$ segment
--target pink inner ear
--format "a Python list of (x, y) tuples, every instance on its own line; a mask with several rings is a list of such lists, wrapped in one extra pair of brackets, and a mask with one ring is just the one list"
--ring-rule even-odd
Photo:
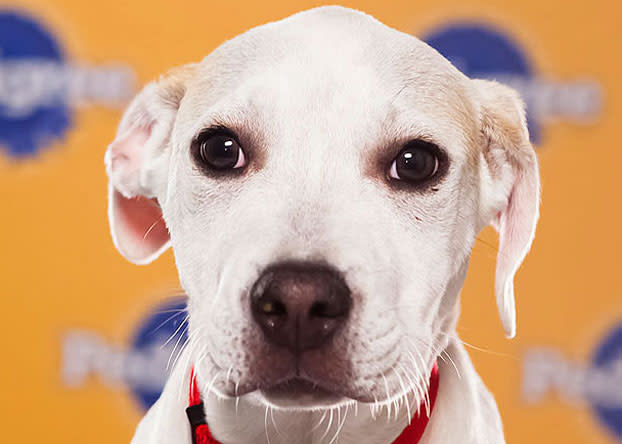
[(114, 189), (114, 198), (115, 229), (118, 246), (126, 257), (135, 262), (142, 263), (149, 262), (168, 242), (170, 238), (161, 210), (156, 199), (151, 199), (140, 196), (131, 198), (126, 197)]
[(152, 125), (134, 128), (128, 133), (116, 138), (109, 147), (110, 159), (110, 170), (115, 175), (117, 183), (115, 185), (123, 189), (130, 190), (138, 186), (138, 178), (142, 160), (142, 151), (144, 146), (151, 134)]

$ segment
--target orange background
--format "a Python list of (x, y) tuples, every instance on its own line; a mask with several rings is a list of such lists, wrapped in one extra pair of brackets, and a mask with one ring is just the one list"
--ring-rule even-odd
[[(463, 297), (463, 308), (459, 331), (462, 339), (486, 351), (468, 348), (478, 371), (496, 397), (504, 422), (508, 443), (610, 444), (619, 441), (600, 426), (587, 405), (571, 403), (552, 395), (533, 405), (525, 403), (520, 392), (522, 356), (529, 347), (544, 345), (557, 349), (569, 359), (587, 363), (594, 347), (607, 330), (622, 320), (621, 223), (620, 199), (622, 154), (619, 132), (622, 115), (622, 13), (619, 2), (435, 0), (341, 2), (345, 6), (362, 9), (395, 28), (418, 35), (444, 22), (472, 18), (501, 27), (525, 48), (538, 74), (564, 80), (583, 76), (601, 83), (604, 96), (602, 111), (594, 123), (581, 125), (562, 122), (543, 125), (540, 154), (543, 195), (542, 215), (534, 246), (517, 278), (518, 337), (510, 342), (503, 337), (492, 294), (497, 237), (491, 229), (484, 232), (476, 245)], [(143, 314), (179, 285), (170, 251), (149, 267), (136, 267), (123, 260), (111, 244), (106, 215), (106, 180), (103, 161), (105, 148), (112, 138), (122, 111), (93, 106), (75, 110), (73, 126), (63, 141), (31, 158), (17, 160), (0, 153), (0, 200), (4, 217), (0, 218), (3, 309), (0, 331), (0, 441), (9, 442), (79, 443), (129, 442), (142, 411), (126, 389), (109, 387), (94, 377), (78, 389), (65, 387), (61, 380), (61, 335), (68, 329), (79, 328), (99, 332), (112, 343), (126, 344)], [(199, 60), (218, 44), (254, 26), (322, 3), (307, 1), (131, 1), (25, 0), (0, 4), (32, 15), (54, 32), (71, 62), (98, 64), (113, 61), (133, 67), (140, 85), (175, 65)]]

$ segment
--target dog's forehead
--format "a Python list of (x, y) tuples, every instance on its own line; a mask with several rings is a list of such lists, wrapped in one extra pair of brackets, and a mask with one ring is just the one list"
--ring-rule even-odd
[(273, 127), (285, 117), (290, 121), (296, 118), (321, 124), (338, 124), (359, 131), (362, 123), (375, 124), (381, 129), (393, 124), (395, 133), (408, 132), (411, 127), (417, 132), (433, 136), (440, 144), (455, 143), (457, 139), (468, 137), (474, 126), (468, 79), (435, 50), (413, 36), (392, 29), (366, 14), (340, 7), (323, 7), (297, 14), (280, 21), (257, 27), (224, 43), (202, 61), (187, 91), (183, 111), (188, 116), (182, 120), (196, 124), (188, 131), (196, 131), (204, 114), (216, 115), (225, 122), (238, 119), (270, 122)]

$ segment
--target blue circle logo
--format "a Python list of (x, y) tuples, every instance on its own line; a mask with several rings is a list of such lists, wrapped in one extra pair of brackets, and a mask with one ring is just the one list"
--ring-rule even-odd
[(591, 370), (589, 379), (584, 382), (591, 394), (592, 405), (597, 416), (603, 425), (613, 433), (618, 439), (622, 439), (622, 322), (610, 331), (596, 349), (593, 357)]
[(136, 399), (145, 410), (149, 409), (158, 399), (163, 389), (170, 370), (173, 366), (187, 340), (187, 329), (186, 298), (175, 298), (158, 306), (143, 319), (134, 336), (131, 346), (131, 357), (127, 362), (127, 381)]
[(64, 135), (71, 123), (71, 116), (66, 93), (67, 86), (58, 73), (64, 69), (63, 55), (61, 49), (50, 32), (42, 25), (29, 16), (12, 11), (0, 11), (0, 144), (10, 155), (20, 157), (34, 154), (41, 148)]
[(538, 143), (540, 137), (540, 127), (532, 110), (531, 97), (519, 88), (528, 84), (533, 78), (533, 70), (525, 53), (517, 42), (503, 32), (486, 24), (474, 23), (455, 23), (439, 29), (425, 36), (424, 40), (454, 64), (458, 69), (471, 78), (492, 79), (508, 84), (518, 89), (526, 103), (527, 109), (527, 117), (531, 140)]

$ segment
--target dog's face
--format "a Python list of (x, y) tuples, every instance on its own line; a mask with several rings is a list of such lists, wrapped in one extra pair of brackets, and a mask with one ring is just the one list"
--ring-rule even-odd
[(233, 397), (252, 392), (260, 401), (291, 408), (317, 407), (354, 399), (366, 402), (393, 400), (410, 392), (420, 401), (433, 363), (455, 329), (458, 293), (466, 273), (471, 247), (481, 228), (492, 223), (500, 230), (500, 244), (496, 291), (501, 316), (508, 335), (514, 335), (513, 276), (531, 243), (538, 211), (538, 166), (526, 132), (522, 103), (511, 90), (496, 83), (468, 79), (430, 47), (411, 36), (397, 32), (363, 14), (339, 8), (321, 8), (254, 29), (222, 45), (199, 64), (183, 67), (145, 88), (128, 109), (107, 157), (110, 186), (110, 217), (116, 246), (134, 263), (150, 262), (172, 243), (183, 288), (189, 296), (189, 350), (199, 374), (216, 394)]

